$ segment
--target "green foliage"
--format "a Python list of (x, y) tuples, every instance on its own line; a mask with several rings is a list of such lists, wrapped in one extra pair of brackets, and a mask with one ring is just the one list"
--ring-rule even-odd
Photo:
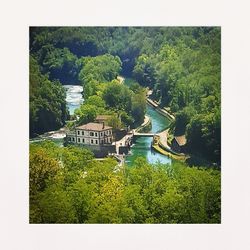
[(71, 198), (67, 192), (61, 189), (56, 185), (51, 185), (43, 192), (39, 194), (39, 202), (38, 202), (41, 215), (41, 221), (38, 222), (41, 223), (74, 223), (78, 223), (78, 219), (77, 218), (76, 213), (72, 204)]
[(57, 160), (47, 154), (47, 149), (41, 147), (36, 150), (30, 149), (30, 160), (29, 158), (30, 166), (29, 178), (30, 180), (30, 195), (36, 194), (37, 192), (42, 191), (46, 188), (47, 184), (48, 181), (52, 178), (54, 178), (57, 173), (59, 169), (59, 164)]
[(68, 48), (55, 48), (53, 45), (49, 44), (50, 45), (45, 45), (41, 48), (37, 54), (38, 58), (39, 65), (41, 65), (42, 72), (44, 73), (48, 73), (51, 80), (55, 80), (56, 79), (60, 81), (61, 83), (66, 84), (76, 84), (78, 81), (78, 76), (81, 65), (81, 63), (75, 55), (70, 52)]
[[(43, 143), (39, 145), (32, 145), (30, 153), (30, 186), (31, 190), (30, 201), (30, 223), (37, 223), (220, 223), (220, 174), (219, 170), (190, 168), (182, 163), (173, 163), (172, 165), (148, 164), (144, 158), (138, 158), (134, 166), (116, 171), (117, 162), (109, 157), (102, 161), (96, 161), (88, 150), (73, 147), (59, 148), (52, 143)], [(40, 174), (39, 181), (33, 178), (34, 173), (48, 173)]]
[(153, 96), (159, 102), (162, 107), (170, 107), (172, 111), (176, 113), (175, 132), (176, 135), (181, 135), (186, 133), (189, 153), (202, 154), (203, 157), (220, 165), (220, 145), (221, 141), (220, 134), (220, 54), (220, 29), (216, 28), (186, 28), (186, 30), (180, 29), (172, 29), (174, 43), (164, 42), (157, 52), (153, 51), (147, 54), (142, 54), (137, 58), (133, 73), (135, 78), (142, 84), (154, 88)]
[(57, 82), (51, 82), (46, 75), (42, 75), (39, 69), (39, 66), (35, 58), (31, 56), (30, 59), (30, 134), (31, 136), (37, 133), (42, 133), (50, 130), (54, 130), (60, 128), (64, 124), (66, 119), (68, 115), (66, 108), (66, 100), (65, 102), (66, 94), (64, 88)]
[(62, 149), (61, 158), (61, 160), (66, 168), (71, 171), (72, 170), (85, 170), (87, 165), (88, 165), (88, 162), (94, 158), (92, 157), (94, 157), (92, 152), (84, 148), (70, 146), (66, 148), (64, 148)]
[(123, 126), (123, 125), (120, 118), (116, 115), (112, 115), (108, 120), (107, 122), (109, 126), (110, 126), (114, 129), (112, 130), (117, 130), (122, 128)]
[[(213, 162), (220, 164), (220, 95), (221, 35), (220, 28), (214, 27), (50, 27), (30, 28), (30, 50), (33, 58), (37, 58), (42, 73), (48, 74), (50, 80), (58, 79), (62, 83), (74, 83), (79, 80), (83, 85), (85, 101), (90, 97), (96, 95), (104, 99), (106, 107), (110, 108), (115, 111), (123, 123), (130, 125), (141, 122), (145, 111), (142, 96), (137, 98), (132, 95), (140, 92), (138, 85), (133, 83), (130, 87), (132, 94), (121, 86), (111, 87), (107, 83), (113, 81), (114, 86), (116, 77), (120, 73), (126, 76), (133, 77), (143, 86), (153, 90), (153, 98), (160, 103), (161, 107), (170, 107), (172, 112), (177, 114), (175, 134), (186, 133), (189, 153), (196, 153)], [(49, 91), (48, 77), (37, 73), (34, 77), (35, 67), (32, 58), (31, 63), (31, 91), (32, 95), (30, 103), (30, 125), (32, 133), (39, 133), (64, 124), (66, 114), (64, 105), (58, 100), (54, 101), (58, 96), (61, 101), (61, 94), (54, 96), (54, 92), (61, 92), (55, 89)], [(95, 105), (94, 100), (89, 102), (90, 117), (84, 114), (81, 119), (82, 122), (93, 120), (95, 115), (92, 106), (102, 106), (102, 104)], [(43, 82), (45, 94), (41, 95), (41, 91), (33, 82)], [(193, 133), (193, 126), (197, 127), (199, 122), (202, 126), (199, 133)], [(196, 147), (197, 140), (204, 141), (204, 147)], [(107, 93), (113, 89), (114, 93)], [(61, 112), (58, 105), (62, 105)], [(120, 115), (124, 111), (127, 115)], [(102, 110), (98, 108), (97, 113)], [(39, 95), (32, 94), (39, 92)]]
[(75, 112), (76, 115), (79, 116), (78, 124), (85, 124), (89, 122), (93, 122), (95, 120), (97, 113), (96, 106), (92, 105), (84, 104), (85, 105), (81, 105), (80, 108), (76, 109)]
[(93, 95), (91, 96), (86, 100), (84, 104), (87, 105), (94, 105), (99, 108), (105, 108), (106, 106), (105, 102), (101, 97), (96, 95)]
[(148, 56), (144, 54), (142, 54), (137, 58), (135, 66), (133, 71), (133, 75), (134, 77), (141, 85), (150, 87), (151, 88), (154, 86), (155, 82), (156, 72), (154, 66), (153, 58), (151, 58)]
[(181, 135), (185, 134), (187, 125), (190, 121), (193, 115), (194, 116), (196, 114), (196, 110), (192, 107), (194, 106), (188, 106), (184, 108), (183, 109), (176, 113), (175, 130), (175, 135)]
[[(221, 132), (220, 87), (220, 29), (209, 27), (58, 27), (30, 28), (30, 135), (56, 129), (64, 125), (67, 115), (65, 96), (65, 91), (60, 84), (82, 82), (84, 89), (85, 102), (74, 114), (79, 118), (78, 123), (86, 123), (94, 120), (98, 114), (111, 114), (110, 124), (115, 128), (142, 122), (145, 114), (145, 91), (140, 85), (153, 89), (153, 97), (164, 107), (168, 106), (176, 115), (175, 134), (180, 135), (185, 133), (187, 138), (187, 148), (190, 153), (200, 154), (211, 161), (220, 164), (220, 136)], [(171, 166), (158, 164), (153, 165), (140, 158), (132, 167), (116, 171), (117, 162), (112, 159), (106, 159), (102, 162), (94, 160), (92, 153), (87, 150), (73, 147), (59, 148), (50, 142), (30, 146), (30, 223), (220, 223), (220, 172), (212, 169), (189, 168), (184, 164), (174, 162)], [(115, 80), (120, 72), (126, 76), (133, 76), (140, 84), (130, 82), (126, 87)], [(75, 126), (72, 122), (69, 126)]]
[(135, 123), (137, 124), (141, 124), (143, 123), (146, 111), (146, 93), (144, 89), (139, 89), (141, 90), (137, 90), (137, 91), (132, 97), (132, 101), (131, 114), (134, 119)]
[[(120, 115), (121, 121), (127, 125), (131, 125), (132, 123), (137, 124), (141, 124), (144, 119), (146, 108), (146, 93), (144, 89), (137, 84), (133, 84), (130, 88), (125, 85), (122, 85), (118, 83), (114, 82), (107, 85), (107, 88), (104, 90), (103, 97), (108, 107), (117, 111)], [(131, 90), (133, 88), (134, 92)]]
[(132, 93), (127, 86), (119, 84), (120, 83), (110, 83), (105, 90), (103, 94), (103, 98), (105, 102), (110, 108), (114, 108), (118, 110), (123, 110), (127, 112), (128, 113), (131, 109), (131, 99)]
[(116, 78), (118, 75), (121, 69), (121, 62), (118, 56), (114, 56), (107, 54), (95, 57), (86, 57), (81, 59), (82, 61), (83, 67), (80, 72), (79, 75), (79, 79), (82, 84), (83, 84), (84, 88), (84, 95), (86, 99), (90, 96), (97, 94), (98, 84), (104, 82), (108, 82)]

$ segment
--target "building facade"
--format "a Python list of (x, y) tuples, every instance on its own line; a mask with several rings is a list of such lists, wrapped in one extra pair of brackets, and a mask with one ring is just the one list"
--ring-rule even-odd
[(108, 145), (112, 144), (113, 139), (112, 138), (112, 127), (108, 126), (107, 126), (103, 123), (87, 123), (89, 124), (82, 125), (77, 127), (73, 130), (67, 132), (66, 135), (67, 142), (70, 143), (82, 145), (94, 145), (98, 146), (99, 145)]

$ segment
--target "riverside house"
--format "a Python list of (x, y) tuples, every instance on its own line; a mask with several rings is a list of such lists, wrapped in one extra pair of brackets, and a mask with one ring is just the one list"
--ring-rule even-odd
[(106, 156), (111, 153), (115, 153), (116, 149), (115, 145), (112, 145), (113, 140), (112, 127), (105, 125), (105, 123), (96, 123), (93, 122), (86, 124), (76, 127), (72, 130), (66, 132), (66, 145), (69, 144), (73, 144), (78, 146), (85, 147), (91, 150), (97, 158), (102, 158)]
[(77, 127), (73, 130), (67, 132), (66, 134), (66, 138), (68, 143), (84, 145), (108, 145), (112, 144), (112, 127), (108, 126), (103, 123), (96, 123), (90, 122), (92, 123), (85, 124)]

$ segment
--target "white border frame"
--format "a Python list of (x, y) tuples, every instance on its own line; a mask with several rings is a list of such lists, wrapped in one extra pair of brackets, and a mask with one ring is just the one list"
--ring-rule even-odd
[[(110, 249), (166, 249), (205, 250), (218, 249), (222, 250), (249, 249), (250, 243), (249, 231), (250, 213), (249, 176), (250, 172), (249, 143), (250, 108), (249, 95), (249, 47), (250, 43), (249, 28), (249, 2), (243, 0), (235, 1), (203, 0), (175, 1), (160, 0), (148, 1), (117, 0), (99, 1), (95, 0), (87, 1), (52, 1), (46, 0), (38, 2), (30, 1), (9, 1), (1, 2), (1, 24), (1, 89), (0, 93), (1, 121), (1, 183), (1, 234), (0, 248), (5, 250), (12, 249), (38, 250), (43, 249)], [(28, 46), (29, 26), (40, 26), (47, 26), (134, 26), (221, 26), (222, 36), (222, 225), (29, 225), (28, 220), (28, 88)]]

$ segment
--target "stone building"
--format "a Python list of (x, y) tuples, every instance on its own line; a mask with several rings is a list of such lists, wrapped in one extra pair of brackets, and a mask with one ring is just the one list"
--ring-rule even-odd
[(68, 142), (76, 144), (91, 145), (97, 145), (112, 144), (112, 127), (107, 126), (103, 123), (97, 123), (91, 122), (86, 124), (85, 124), (75, 128), (75, 129), (66, 133), (66, 137)]
[(112, 127), (108, 126), (107, 126), (103, 123), (96, 123), (90, 122), (92, 123), (85, 124), (77, 127), (73, 130), (67, 132), (66, 134), (66, 138), (68, 143), (78, 144), (85, 145), (108, 145), (112, 144)]
[(113, 127), (107, 126), (103, 123), (98, 123), (90, 122), (92, 123), (85, 124), (77, 127), (72, 130), (66, 132), (66, 134), (65, 145), (70, 144), (76, 144), (74, 145), (85, 147), (91, 150), (97, 158), (102, 158), (106, 156), (111, 153), (115, 153), (116, 149), (115, 145), (112, 145), (113, 139), (112, 128)]

